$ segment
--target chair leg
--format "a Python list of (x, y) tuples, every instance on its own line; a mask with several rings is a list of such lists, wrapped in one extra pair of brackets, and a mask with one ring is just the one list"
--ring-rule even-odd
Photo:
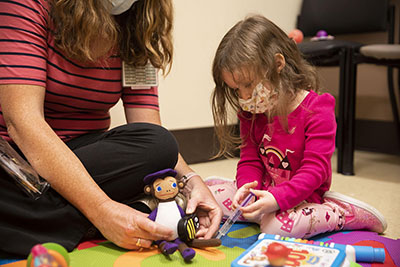
[[(394, 90), (394, 82), (393, 67), (388, 67), (387, 75), (388, 79), (388, 86), (389, 96), (391, 104), (393, 117), (396, 134), (397, 137), (398, 135), (397, 142), (398, 142), (397, 146), (400, 152), (400, 121), (398, 108), (397, 104), (396, 97)], [(400, 89), (400, 80), (399, 82), (399, 91)], [(399, 77), (400, 79), (400, 75), (399, 73)]]
[(345, 126), (345, 117), (347, 112), (346, 103), (348, 98), (346, 95), (348, 91), (346, 88), (347, 81), (346, 60), (346, 51), (342, 49), (339, 53), (339, 79), (338, 110), (337, 134), (336, 140), (337, 142), (337, 173), (343, 173), (344, 144)]
[(345, 106), (344, 112), (343, 133), (343, 149), (341, 162), (342, 166), (341, 173), (345, 175), (354, 175), (354, 159), (355, 137), (355, 117), (356, 95), (356, 87), (357, 65), (354, 61), (353, 57), (353, 53), (352, 49), (348, 49), (346, 59), (346, 83), (344, 97), (343, 101)]

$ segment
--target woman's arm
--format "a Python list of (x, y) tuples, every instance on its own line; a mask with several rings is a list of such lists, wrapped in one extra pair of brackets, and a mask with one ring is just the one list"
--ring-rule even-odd
[[(199, 175), (195, 175), (189, 180), (186, 186), (189, 196), (189, 200), (186, 211), (187, 214), (193, 213), (197, 208), (197, 213), (200, 218), (201, 228), (197, 235), (206, 238), (211, 238), (218, 229), (222, 216), (222, 211), (216, 202), (212, 194)], [(125, 108), (125, 115), (128, 123), (139, 122), (147, 122), (161, 125), (161, 121), (159, 111), (155, 109), (137, 108)], [(175, 168), (178, 178), (193, 171), (184, 160), (180, 153), (178, 156), (178, 162)]]
[[(45, 92), (45, 87), (30, 85), (0, 85), (0, 103), (9, 134), (36, 171), (50, 183), (52, 187), (77, 208), (100, 230), (105, 237), (119, 246), (130, 249), (136, 249), (137, 237), (149, 239), (167, 239), (173, 233), (168, 229), (159, 227), (144, 216), (137, 216), (141, 213), (132, 209), (127, 206), (111, 200), (94, 181), (76, 156), (55, 133), (45, 121), (43, 108)], [(141, 242), (141, 246), (151, 246), (151, 241)]]
[[(96, 208), (109, 199), (93, 180), (77, 157), (53, 131), (44, 119), (43, 103), (44, 103), (45, 88), (33, 85), (0, 85), (0, 102), (3, 114), (7, 127), (8, 133), (33, 167), (39, 174), (49, 182), (54, 189), (62, 195), (76, 207), (80, 209), (82, 213), (90, 219), (96, 217)], [(68, 179), (71, 177), (75, 179)]]

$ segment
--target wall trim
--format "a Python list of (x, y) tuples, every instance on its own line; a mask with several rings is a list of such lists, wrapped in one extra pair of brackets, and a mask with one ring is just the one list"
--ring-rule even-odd
[(184, 158), (187, 163), (190, 164), (210, 161), (211, 159), (216, 153), (218, 149), (216, 136), (215, 136), (213, 127), (205, 127), (203, 128), (196, 128), (180, 130), (173, 130), (171, 131), (177, 140), (181, 154)]
[(376, 152), (396, 155), (400, 155), (400, 133), (396, 133), (396, 131), (394, 123), (390, 121), (384, 121), (364, 120), (358, 119), (360, 120), (356, 120), (355, 143), (356, 149), (366, 151)]

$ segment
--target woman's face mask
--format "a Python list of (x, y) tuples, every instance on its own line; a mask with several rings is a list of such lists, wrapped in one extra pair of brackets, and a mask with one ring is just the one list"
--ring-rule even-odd
[[(114, 15), (118, 15), (121, 14), (129, 9), (131, 9), (130, 8), (136, 0), (111, 0), (112, 8), (111, 7), (110, 14)], [(109, 1), (111, 1), (110, 0), (106, 0)]]
[(276, 98), (277, 94), (276, 90), (270, 90), (265, 87), (262, 82), (259, 82), (253, 90), (252, 95), (249, 99), (245, 100), (239, 97), (239, 104), (241, 108), (245, 111), (255, 114), (259, 114), (264, 113), (273, 109), (276, 103)]

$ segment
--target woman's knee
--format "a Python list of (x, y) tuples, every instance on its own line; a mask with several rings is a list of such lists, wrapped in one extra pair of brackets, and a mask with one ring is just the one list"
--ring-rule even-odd
[(143, 147), (146, 151), (146, 157), (150, 159), (153, 163), (158, 161), (165, 163), (161, 165), (167, 165), (173, 168), (177, 162), (179, 153), (178, 144), (175, 138), (172, 133), (165, 128), (159, 125), (148, 123), (132, 123), (126, 125), (126, 130), (131, 132), (135, 137), (137, 141), (139, 140)]

